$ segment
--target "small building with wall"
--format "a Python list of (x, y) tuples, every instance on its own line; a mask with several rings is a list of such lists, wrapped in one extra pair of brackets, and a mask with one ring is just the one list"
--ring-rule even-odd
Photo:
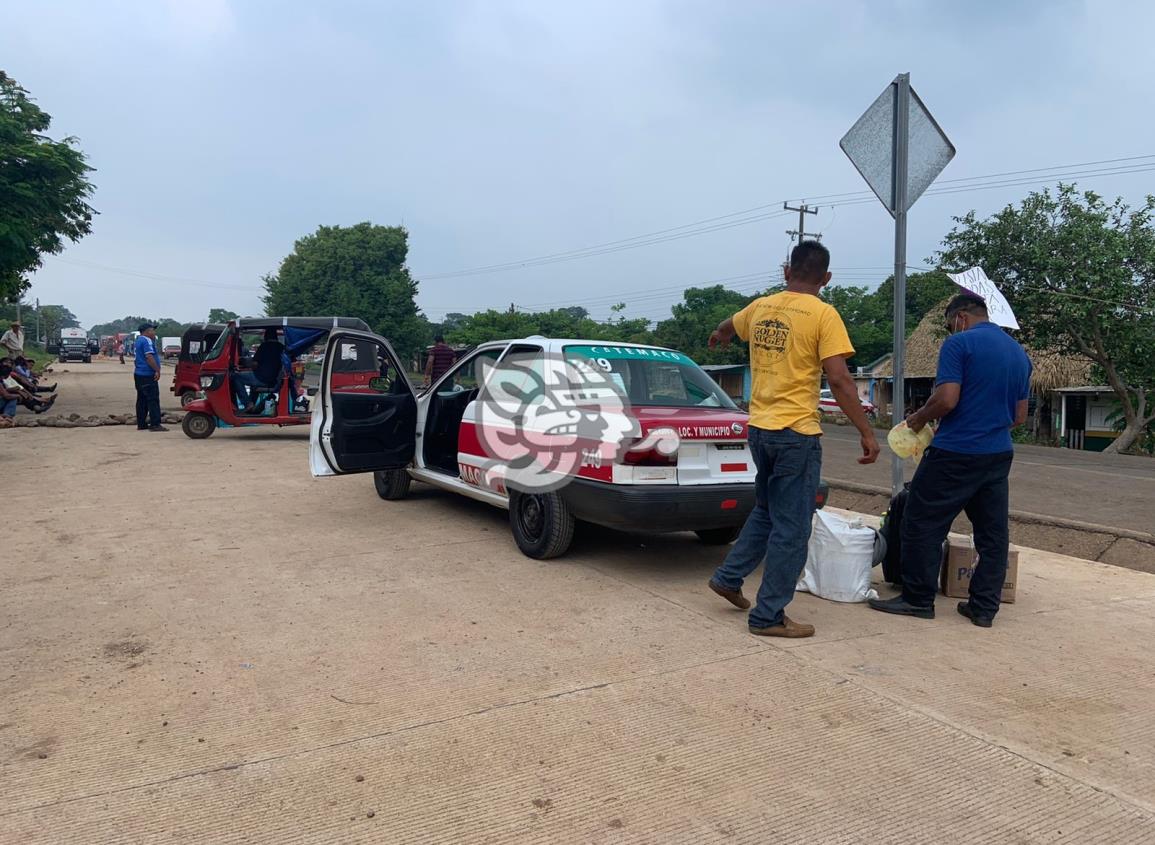
[(1051, 402), (1054, 415), (1054, 430), (1058, 436), (1060, 444), (1068, 448), (1089, 451), (1102, 451), (1119, 436), (1119, 432), (1114, 430), (1109, 418), (1116, 409), (1115, 393), (1107, 386), (1080, 386), (1059, 388), (1052, 391), (1054, 397)]
[[(1084, 358), (1053, 351), (1026, 348), (1032, 364), (1029, 429), (1042, 441), (1082, 449), (1102, 449), (1116, 436), (1104, 422), (1102, 404), (1098, 399), (1086, 408), (1087, 425), (1099, 426), (1084, 430), (1090, 433), (1073, 437), (1069, 444), (1060, 423), (1063, 415), (1059, 406), (1063, 391), (1072, 391), (1072, 395), (1103, 396), (1109, 406), (1111, 393), (1106, 387), (1088, 387), (1092, 365)], [(944, 300), (925, 315), (906, 341), (903, 411), (912, 411), (924, 404), (934, 390), (939, 352), (946, 336), (942, 315), (949, 300)], [(880, 416), (888, 417), (892, 414), (893, 362), (889, 355), (874, 364), (872, 402), (878, 407)], [(1073, 400), (1070, 419), (1078, 425), (1082, 419), (1083, 400)]]
[(748, 407), (751, 394), (752, 382), (750, 366), (746, 364), (723, 364), (719, 365), (702, 365), (702, 369), (716, 381), (724, 392), (733, 400), (743, 407)]

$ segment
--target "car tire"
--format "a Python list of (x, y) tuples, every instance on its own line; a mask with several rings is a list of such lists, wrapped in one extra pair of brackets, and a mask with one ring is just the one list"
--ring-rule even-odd
[(575, 520), (569, 508), (557, 492), (539, 493), (510, 492), (510, 525), (515, 542), (521, 552), (531, 558), (542, 560), (557, 557), (565, 553), (572, 542), (575, 526)]
[(730, 526), (722, 528), (716, 528), (697, 530), (695, 533), (703, 544), (708, 545), (726, 545), (734, 541), (741, 531), (741, 526)]
[(398, 469), (374, 472), (373, 478), (376, 491), (380, 498), (386, 500), (397, 500), (404, 499), (409, 493), (411, 477), (406, 469)]
[(199, 413), (187, 413), (182, 422), (182, 430), (190, 439), (203, 439), (212, 435), (216, 427), (216, 419), (210, 415)]

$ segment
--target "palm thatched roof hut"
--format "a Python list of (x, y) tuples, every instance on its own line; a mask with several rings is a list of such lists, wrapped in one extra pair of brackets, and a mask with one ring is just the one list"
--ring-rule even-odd
[[(945, 324), (943, 314), (948, 300), (944, 300), (941, 304), (934, 307), (926, 314), (906, 340), (905, 349), (904, 377), (908, 379), (913, 378), (932, 378), (936, 377), (938, 356), (942, 343), (946, 336)], [(892, 378), (894, 374), (893, 357), (880, 365), (875, 376), (887, 379)]]
[[(944, 300), (926, 314), (906, 341), (904, 374), (906, 379), (935, 379), (939, 352), (946, 335), (944, 313), (948, 300)], [(1061, 388), (1091, 385), (1092, 364), (1084, 358), (1049, 350), (1036, 350), (1028, 347), (1026, 351), (1033, 364), (1031, 388), (1040, 397)], [(877, 370), (876, 377), (886, 379), (893, 378), (893, 358), (883, 363)]]

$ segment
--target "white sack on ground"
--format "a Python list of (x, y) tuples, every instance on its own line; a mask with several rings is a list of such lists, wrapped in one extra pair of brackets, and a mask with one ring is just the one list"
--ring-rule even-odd
[(796, 588), (820, 597), (839, 602), (863, 602), (878, 595), (870, 586), (875, 543), (875, 530), (864, 525), (859, 519), (848, 521), (834, 514), (819, 510), (815, 514), (805, 568)]

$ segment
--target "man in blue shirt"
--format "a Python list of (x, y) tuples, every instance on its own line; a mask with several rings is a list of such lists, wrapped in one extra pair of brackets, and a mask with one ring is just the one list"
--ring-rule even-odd
[(964, 509), (972, 525), (978, 560), (971, 582), (969, 601), (958, 604), (958, 611), (980, 627), (990, 627), (998, 611), (1007, 565), (1009, 537), (1009, 473), (1014, 453), (1009, 429), (1026, 421), (1031, 364), (1023, 348), (1000, 327), (988, 321), (986, 303), (970, 293), (957, 295), (946, 308), (947, 338), (940, 351), (935, 390), (924, 406), (907, 418), (908, 427), (917, 432), (936, 418), (940, 425), (911, 482), (902, 523), (902, 596), (869, 601), (877, 611), (934, 619), (934, 601), (941, 564), (942, 545), (954, 520)]
[(156, 325), (146, 323), (139, 326), (139, 335), (135, 342), (134, 379), (137, 393), (136, 408), (137, 429), (141, 431), (146, 430), (156, 432), (169, 431), (162, 424), (160, 405), (159, 382), (161, 375), (161, 360), (156, 347)]

